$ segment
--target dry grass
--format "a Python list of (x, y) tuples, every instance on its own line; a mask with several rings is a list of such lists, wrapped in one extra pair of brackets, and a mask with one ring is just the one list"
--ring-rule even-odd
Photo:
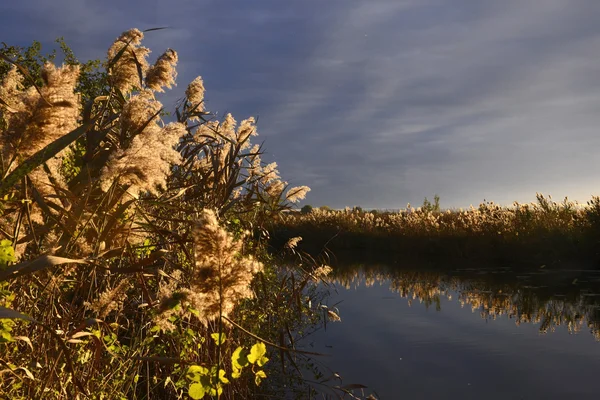
[[(337, 211), (315, 209), (308, 214), (288, 213), (275, 221), (270, 227), (274, 238), (300, 236), (304, 238), (301, 247), (312, 252), (325, 248), (339, 255), (346, 251), (389, 254), (390, 258), (428, 258), (433, 260), (464, 259), (476, 259), (492, 261), (552, 263), (560, 259), (572, 258), (593, 262), (600, 260), (597, 247), (600, 240), (600, 198), (595, 197), (584, 206), (567, 200), (555, 202), (549, 197), (537, 194), (537, 203), (521, 204), (505, 207), (489, 202), (464, 210), (449, 210), (441, 212), (410, 208), (392, 213), (364, 212), (358, 209)], [(275, 239), (274, 244), (279, 247), (280, 243)]]
[[(294, 372), (292, 366), (301, 361), (293, 348), (298, 330), (319, 322), (319, 314), (306, 304), (305, 295), (318, 296), (310, 269), (277, 270), (262, 250), (263, 225), (306, 194), (308, 187), (288, 189), (274, 166), (261, 163), (261, 147), (250, 142), (258, 134), (252, 117), (237, 124), (230, 114), (220, 121), (204, 110), (204, 86), (200, 77), (191, 82), (173, 120), (167, 122), (156, 93), (175, 85), (177, 53), (169, 48), (151, 67), (147, 60), (149, 50), (141, 46), (144, 33), (134, 29), (123, 33), (110, 48), (102, 70), (78, 81), (78, 64), (61, 67), (48, 63), (41, 68), (41, 84), (21, 65), (0, 78), (0, 147), (0, 196), (0, 350), (0, 397), (15, 399), (102, 398), (106, 399), (183, 398), (195, 377), (187, 373), (190, 365), (208, 373), (202, 379), (203, 390), (223, 398), (251, 398), (260, 388), (253, 382), (278, 371)], [(242, 346), (246, 350), (258, 340), (279, 343), (271, 364), (256, 363), (240, 372), (242, 376), (233, 380), (232, 354)], [(214, 334), (225, 333), (226, 342), (213, 341)]]

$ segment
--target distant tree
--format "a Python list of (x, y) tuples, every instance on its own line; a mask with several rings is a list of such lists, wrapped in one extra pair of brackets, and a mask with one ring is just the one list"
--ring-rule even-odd
[(427, 197), (425, 197), (422, 205), (421, 208), (424, 211), (431, 211), (432, 207), (432, 205), (430, 201), (429, 201)]
[(313, 211), (313, 207), (311, 205), (307, 204), (308, 205), (304, 205), (301, 209), (301, 213), (304, 214), (309, 214)]
[(330, 211), (332, 210), (331, 207), (330, 207), (326, 205), (322, 206), (320, 206), (319, 209), (323, 211)]
[(353, 212), (362, 213), (363, 211), (362, 207), (358, 206), (354, 206), (356, 207), (353, 207)]
[(434, 201), (433, 205), (425, 196), (421, 209), (424, 211), (431, 212), (440, 212), (441, 208), (440, 207), (440, 199), (439, 195), (435, 194), (434, 197)]

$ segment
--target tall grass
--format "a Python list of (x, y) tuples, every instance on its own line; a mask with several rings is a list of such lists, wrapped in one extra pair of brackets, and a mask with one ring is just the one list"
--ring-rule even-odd
[(355, 255), (363, 252), (371, 255), (384, 254), (395, 260), (422, 258), (440, 261), (471, 259), (477, 261), (497, 261), (528, 264), (553, 263), (570, 259), (592, 263), (600, 262), (600, 198), (594, 197), (585, 206), (569, 201), (555, 202), (548, 196), (538, 194), (536, 203), (524, 204), (515, 203), (510, 207), (505, 207), (489, 202), (464, 210), (449, 210), (437, 212), (430, 209), (409, 208), (395, 212), (376, 213), (363, 211), (357, 208), (338, 211), (314, 209), (309, 213), (287, 213), (274, 221), (270, 227), (273, 234), (275, 246), (281, 246), (279, 237), (303, 236), (303, 248), (312, 252), (328, 249), (339, 255), (349, 250)]
[(250, 143), (258, 133), (252, 117), (237, 123), (229, 113), (221, 121), (205, 110), (202, 78), (192, 81), (173, 115), (169, 116), (155, 95), (175, 85), (177, 53), (169, 48), (152, 65), (146, 60), (150, 51), (141, 45), (145, 33), (134, 28), (122, 34), (110, 47), (105, 63), (81, 64), (64, 45), (66, 65), (56, 66), (48, 60), (34, 69), (36, 58), (5, 50), (0, 78), (0, 240), (0, 397), (15, 399), (45, 398), (160, 399), (191, 397), (250, 398), (260, 391), (276, 395), (276, 387), (260, 384), (263, 379), (285, 380), (281, 372), (296, 374), (306, 354), (294, 348), (302, 333), (320, 321), (314, 264), (292, 269), (277, 268), (263, 245), (266, 223), (305, 195), (308, 187), (288, 188), (278, 174), (276, 165), (261, 162), (262, 146)]

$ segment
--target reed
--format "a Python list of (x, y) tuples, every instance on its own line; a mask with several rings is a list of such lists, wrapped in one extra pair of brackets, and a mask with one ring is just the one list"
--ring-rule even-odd
[(166, 113), (156, 94), (175, 86), (178, 54), (169, 48), (151, 65), (148, 60), (149, 50), (142, 45), (145, 33), (133, 28), (119, 36), (110, 47), (105, 62), (80, 63), (62, 41), (65, 64), (57, 67), (51, 58), (32, 55), (40, 48), (21, 49), (5, 45), (0, 63), (0, 345), (0, 398), (86, 399), (132, 399), (200, 397), (250, 398), (260, 391), (273, 394), (278, 385), (261, 385), (262, 380), (303, 382), (296, 372), (303, 353), (293, 349), (301, 334), (320, 321), (316, 283), (309, 264), (302, 268), (280, 268), (264, 250), (265, 224), (305, 196), (308, 187), (290, 188), (280, 177), (275, 164), (266, 165), (261, 161), (262, 147), (251, 142), (258, 133), (253, 117), (237, 123), (229, 113), (221, 121), (205, 110), (203, 80), (199, 77), (191, 82), (173, 114)]
[(587, 204), (583, 205), (567, 200), (556, 202), (549, 196), (537, 194), (537, 202), (526, 204), (515, 203), (508, 208), (489, 202), (464, 210), (448, 210), (436, 212), (431, 209), (408, 207), (398, 212), (365, 212), (358, 208), (335, 211), (331, 210), (314, 209), (308, 213), (289, 212), (272, 221), (270, 228), (273, 235), (273, 246), (280, 247), (284, 237), (303, 236), (302, 248), (314, 254), (327, 249), (339, 256), (349, 253), (354, 257), (365, 252), (369, 257), (379, 254), (391, 261), (418, 259), (437, 261), (465, 260), (503, 262), (538, 266), (542, 263), (553, 264), (561, 260), (581, 261), (596, 265), (600, 260), (598, 246), (600, 242), (600, 198), (594, 196)]

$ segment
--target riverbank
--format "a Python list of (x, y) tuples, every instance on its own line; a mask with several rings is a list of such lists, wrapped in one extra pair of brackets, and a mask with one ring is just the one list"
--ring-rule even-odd
[(472, 263), (489, 262), (525, 268), (543, 265), (562, 267), (574, 264), (580, 265), (584, 264), (590, 268), (600, 268), (600, 200), (595, 197), (583, 207), (567, 201), (557, 203), (546, 197), (538, 194), (538, 203), (502, 207), (493, 203), (485, 203), (476, 208), (438, 212), (410, 209), (392, 213), (375, 213), (349, 209), (340, 211), (316, 210), (306, 214), (290, 213), (275, 221), (270, 228), (272, 249), (282, 248), (290, 237), (303, 237), (297, 248), (315, 257), (324, 255), (335, 258), (376, 260), (390, 264), (412, 262), (436, 265), (447, 263)]

